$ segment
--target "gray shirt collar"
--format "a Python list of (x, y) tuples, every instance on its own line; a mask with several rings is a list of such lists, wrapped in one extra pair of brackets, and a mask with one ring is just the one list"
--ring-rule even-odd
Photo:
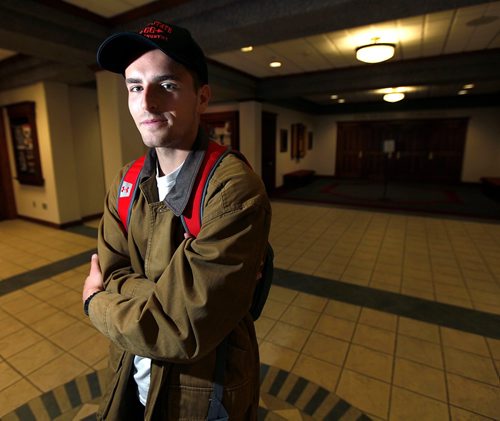
[[(195, 180), (202, 163), (208, 143), (208, 138), (203, 130), (200, 126), (197, 137), (193, 145), (193, 148), (186, 159), (176, 179), (176, 183), (167, 195), (164, 200), (165, 205), (173, 211), (176, 216), (181, 216), (188, 203)], [(155, 175), (157, 160), (157, 155), (154, 148), (149, 150), (141, 175), (141, 184), (145, 179)]]

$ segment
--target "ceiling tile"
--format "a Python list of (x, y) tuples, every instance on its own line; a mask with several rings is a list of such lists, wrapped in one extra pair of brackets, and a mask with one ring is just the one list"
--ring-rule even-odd
[(65, 2), (90, 11), (103, 17), (109, 18), (114, 16), (144, 5), (153, 2), (154, 0), (79, 0), (63, 0)]
[[(256, 77), (262, 78), (362, 66), (371, 66), (355, 60), (355, 51), (357, 47), (373, 42), (373, 37), (379, 37), (378, 42), (390, 42), (396, 44), (396, 54), (390, 61), (398, 61), (495, 48), (500, 48), (500, 1), (485, 1), (473, 6), (422, 15), (379, 22), (363, 26), (310, 35), (304, 38), (294, 39), (255, 46), (253, 53), (245, 54), (238, 50), (222, 52), (208, 56), (213, 60)], [(152, 0), (66, 0), (66, 2), (91, 11), (105, 17), (111, 17), (152, 2)], [(418, 98), (436, 95), (442, 96), (453, 95), (461, 86), (417, 86), (407, 97)], [(347, 102), (380, 100), (381, 94), (375, 91), (343, 92)], [(329, 96), (332, 92), (328, 92), (318, 96), (309, 98), (313, 101), (331, 103)], [(274, 59), (281, 61), (283, 66), (277, 69), (269, 68), (269, 62)], [(230, 89), (226, 92), (221, 87), (220, 97), (231, 97)], [(490, 87), (498, 92), (499, 87)], [(374, 86), (371, 82), (365, 86)]]
[(16, 52), (4, 49), (0, 49), (0, 60), (3, 60), (8, 58), (17, 54)]

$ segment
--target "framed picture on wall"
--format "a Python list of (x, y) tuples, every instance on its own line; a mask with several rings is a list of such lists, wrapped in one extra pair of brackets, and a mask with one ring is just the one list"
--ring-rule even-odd
[(201, 123), (208, 135), (210, 139), (222, 145), (231, 146), (232, 149), (239, 150), (239, 114), (236, 110), (235, 112), (206, 113), (201, 115)]
[(6, 106), (8, 115), (11, 134), (13, 145), (17, 175), (17, 179), (21, 184), (42, 186), (44, 183), (40, 160), (35, 114), (35, 102), (23, 102)]
[(305, 156), (306, 152), (306, 126), (301, 123), (295, 123), (297, 124), (292, 124), (291, 129), (291, 158), (298, 161)]
[(280, 132), (280, 152), (287, 152), (288, 148), (288, 131), (285, 129), (281, 129)]

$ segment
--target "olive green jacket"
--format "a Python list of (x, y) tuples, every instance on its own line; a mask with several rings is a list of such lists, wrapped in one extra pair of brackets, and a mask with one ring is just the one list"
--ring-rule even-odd
[(184, 210), (204, 154), (206, 140), (200, 131), (195, 147), (186, 160), (177, 178), (176, 184), (164, 200), (159, 202), (156, 181), (156, 154), (154, 150), (149, 151), (139, 185), (140, 191), (133, 205), (127, 236), (122, 229), (117, 210), (118, 190), (121, 179), (128, 166), (124, 167), (109, 190), (99, 231), (98, 252), (106, 291), (97, 295), (90, 301), (89, 316), (95, 327), (111, 340), (109, 367), (111, 372), (110, 382), (98, 413), (100, 419), (125, 420), (130, 413), (127, 404), (135, 392), (132, 376), (134, 354), (152, 358), (151, 381), (144, 419), (163, 420), (206, 420), (214, 372), (216, 348), (225, 337), (229, 338), (224, 384), (223, 404), (232, 420), (256, 420), (259, 395), (259, 358), (254, 326), (249, 310), (270, 227), (271, 209), (261, 179), (239, 158), (231, 154), (224, 158), (211, 178), (206, 196), (201, 230), (197, 238), (184, 238), (184, 231), (179, 216)]

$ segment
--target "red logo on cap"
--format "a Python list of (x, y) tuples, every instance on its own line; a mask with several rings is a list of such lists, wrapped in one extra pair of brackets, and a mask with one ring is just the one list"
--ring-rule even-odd
[(165, 23), (158, 21), (154, 21), (139, 32), (142, 35), (150, 39), (160, 39), (168, 42), (168, 35), (172, 33), (173, 29)]

